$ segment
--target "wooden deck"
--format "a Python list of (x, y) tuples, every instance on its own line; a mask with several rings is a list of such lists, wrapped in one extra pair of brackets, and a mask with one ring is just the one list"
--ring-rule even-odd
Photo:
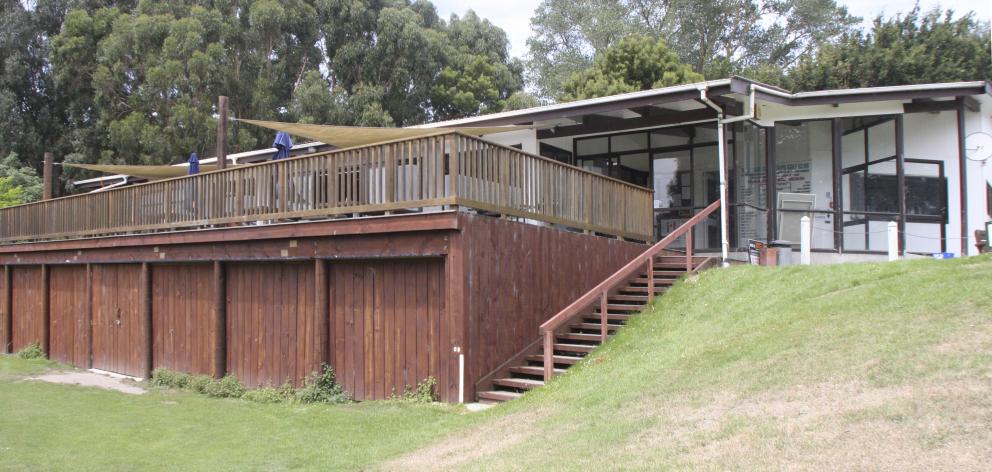
[(493, 213), (557, 224), (581, 230), (644, 241), (652, 238), (652, 191), (542, 157), (453, 132), (426, 137), (333, 151), (154, 182), (0, 209), (0, 244), (161, 232), (222, 225), (254, 225), (260, 222), (334, 218), (394, 212), (425, 212), (460, 206)]

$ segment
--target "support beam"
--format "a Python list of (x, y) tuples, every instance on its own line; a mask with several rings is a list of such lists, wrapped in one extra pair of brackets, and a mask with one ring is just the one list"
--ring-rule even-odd
[(2, 322), (3, 332), (3, 336), (0, 340), (0, 352), (5, 353), (13, 353), (12, 346), (12, 305), (11, 266), (5, 264), (2, 271), (3, 283), (2, 306), (0, 306), (0, 322)]
[(767, 236), (768, 243), (776, 239), (777, 221), (777, 212), (776, 208), (777, 198), (777, 178), (776, 171), (777, 167), (776, 150), (776, 135), (774, 126), (766, 129), (766, 180)]
[(213, 276), (215, 297), (214, 304), (214, 359), (213, 374), (215, 378), (221, 378), (226, 375), (227, 355), (227, 335), (226, 270), (224, 263), (219, 261), (214, 261), (213, 266)]
[(638, 129), (716, 119), (716, 111), (707, 108), (680, 112), (676, 112), (664, 114), (644, 116), (638, 118), (618, 119), (607, 121), (600, 121), (568, 126), (559, 126), (554, 128), (538, 130), (537, 135), (538, 139), (573, 136)]
[(319, 357), (321, 362), (332, 363), (333, 343), (330, 326), (333, 324), (330, 319), (327, 262), (321, 259), (315, 259), (315, 302), (318, 324), (318, 330), (322, 336), (326, 337), (325, 341), (320, 347), (321, 352)]
[(225, 169), (227, 162), (227, 137), (228, 115), (228, 97), (224, 96), (218, 96), (218, 123), (217, 130), (216, 153), (218, 169)]
[(54, 169), (53, 154), (50, 152), (45, 152), (43, 160), (43, 199), (48, 200), (52, 199), (54, 195)]
[(896, 175), (898, 192), (897, 197), (897, 204), (899, 213), (898, 228), (898, 235), (899, 255), (905, 254), (906, 249), (906, 219), (907, 213), (906, 200), (905, 158), (904, 153), (904, 119), (903, 115), (896, 115), (895, 120)]
[(957, 111), (957, 126), (959, 172), (960, 224), (960, 242), (961, 256), (968, 255), (970, 237), (969, 232), (967, 204), (967, 167), (968, 161), (966, 156), (965, 139), (966, 141), (965, 124), (965, 105), (963, 99), (959, 99)]
[(86, 298), (85, 302), (84, 325), (84, 334), (85, 356), (83, 368), (90, 369), (93, 365), (93, 347), (92, 343), (93, 335), (93, 286), (92, 282), (93, 276), (93, 268), (91, 264), (86, 264), (85, 275), (86, 279), (85, 288), (85, 294)]
[(831, 120), (832, 142), (832, 163), (833, 185), (832, 189), (833, 195), (834, 222), (833, 226), (834, 230), (834, 244), (835, 250), (839, 253), (843, 254), (843, 215), (842, 211), (844, 203), (843, 198), (842, 181), (843, 177), (842, 160), (842, 124), (840, 118), (834, 118)]
[(140, 310), (142, 335), (145, 342), (142, 363), (142, 377), (150, 380), (153, 366), (153, 347), (152, 324), (152, 282), (150, 263), (142, 263), (140, 277)]
[(41, 313), (42, 317), (42, 329), (40, 342), (42, 350), (45, 353), (46, 357), (50, 357), (50, 303), (51, 299), (50, 288), (50, 265), (44, 264), (41, 267), (41, 289), (40, 289), (42, 305)]

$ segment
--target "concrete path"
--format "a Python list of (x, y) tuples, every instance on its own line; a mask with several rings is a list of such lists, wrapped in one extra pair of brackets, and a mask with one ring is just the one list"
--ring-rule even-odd
[(77, 371), (73, 372), (66, 372), (47, 374), (35, 377), (29, 378), (29, 380), (36, 380), (53, 383), (64, 384), (69, 384), (113, 390), (129, 394), (142, 394), (146, 392), (144, 389), (124, 379), (87, 371), (84, 372)]

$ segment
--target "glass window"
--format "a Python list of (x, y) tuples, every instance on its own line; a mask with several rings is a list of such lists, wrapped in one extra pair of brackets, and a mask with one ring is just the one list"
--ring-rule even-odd
[[(776, 237), (788, 239), (797, 244), (802, 216), (809, 216), (812, 222), (813, 234), (813, 249), (833, 249), (834, 243), (833, 198), (833, 160), (832, 127), (830, 121), (820, 120), (792, 124), (780, 123), (775, 125), (776, 139), (776, 186), (779, 196), (777, 205), (786, 198), (796, 202), (793, 207), (806, 205), (811, 200), (810, 212), (777, 210), (778, 231)], [(799, 195), (787, 196), (786, 193)]]
[(664, 148), (682, 146), (689, 144), (689, 136), (682, 128), (665, 128), (667, 129), (656, 130), (651, 132), (651, 145), (652, 149)]
[(654, 154), (653, 169), (654, 208), (675, 208), (692, 207), (691, 169), (688, 151), (677, 151), (679, 152), (659, 153)]
[(737, 206), (736, 219), (738, 239), (738, 246), (742, 246), (750, 239), (765, 239), (767, 231), (766, 193), (765, 180), (766, 154), (765, 150), (766, 138), (765, 130), (750, 123), (740, 125), (736, 133), (734, 148), (738, 168), (736, 198), (737, 203), (744, 204)]
[(650, 166), (650, 161), (648, 153), (639, 153), (635, 154), (626, 154), (619, 157), (618, 165), (614, 177), (645, 187), (649, 186)]
[(609, 137), (598, 137), (596, 138), (587, 138), (576, 140), (576, 151), (579, 156), (590, 155), (604, 154), (609, 152)]
[(638, 151), (647, 149), (647, 133), (636, 133), (634, 134), (628, 134), (618, 135), (611, 137), (611, 152), (617, 152)]

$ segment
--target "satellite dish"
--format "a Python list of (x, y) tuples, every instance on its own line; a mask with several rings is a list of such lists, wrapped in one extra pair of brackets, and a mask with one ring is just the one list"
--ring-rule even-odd
[(983, 162), (992, 157), (992, 135), (984, 132), (976, 132), (966, 136), (965, 145), (966, 157), (970, 160)]

